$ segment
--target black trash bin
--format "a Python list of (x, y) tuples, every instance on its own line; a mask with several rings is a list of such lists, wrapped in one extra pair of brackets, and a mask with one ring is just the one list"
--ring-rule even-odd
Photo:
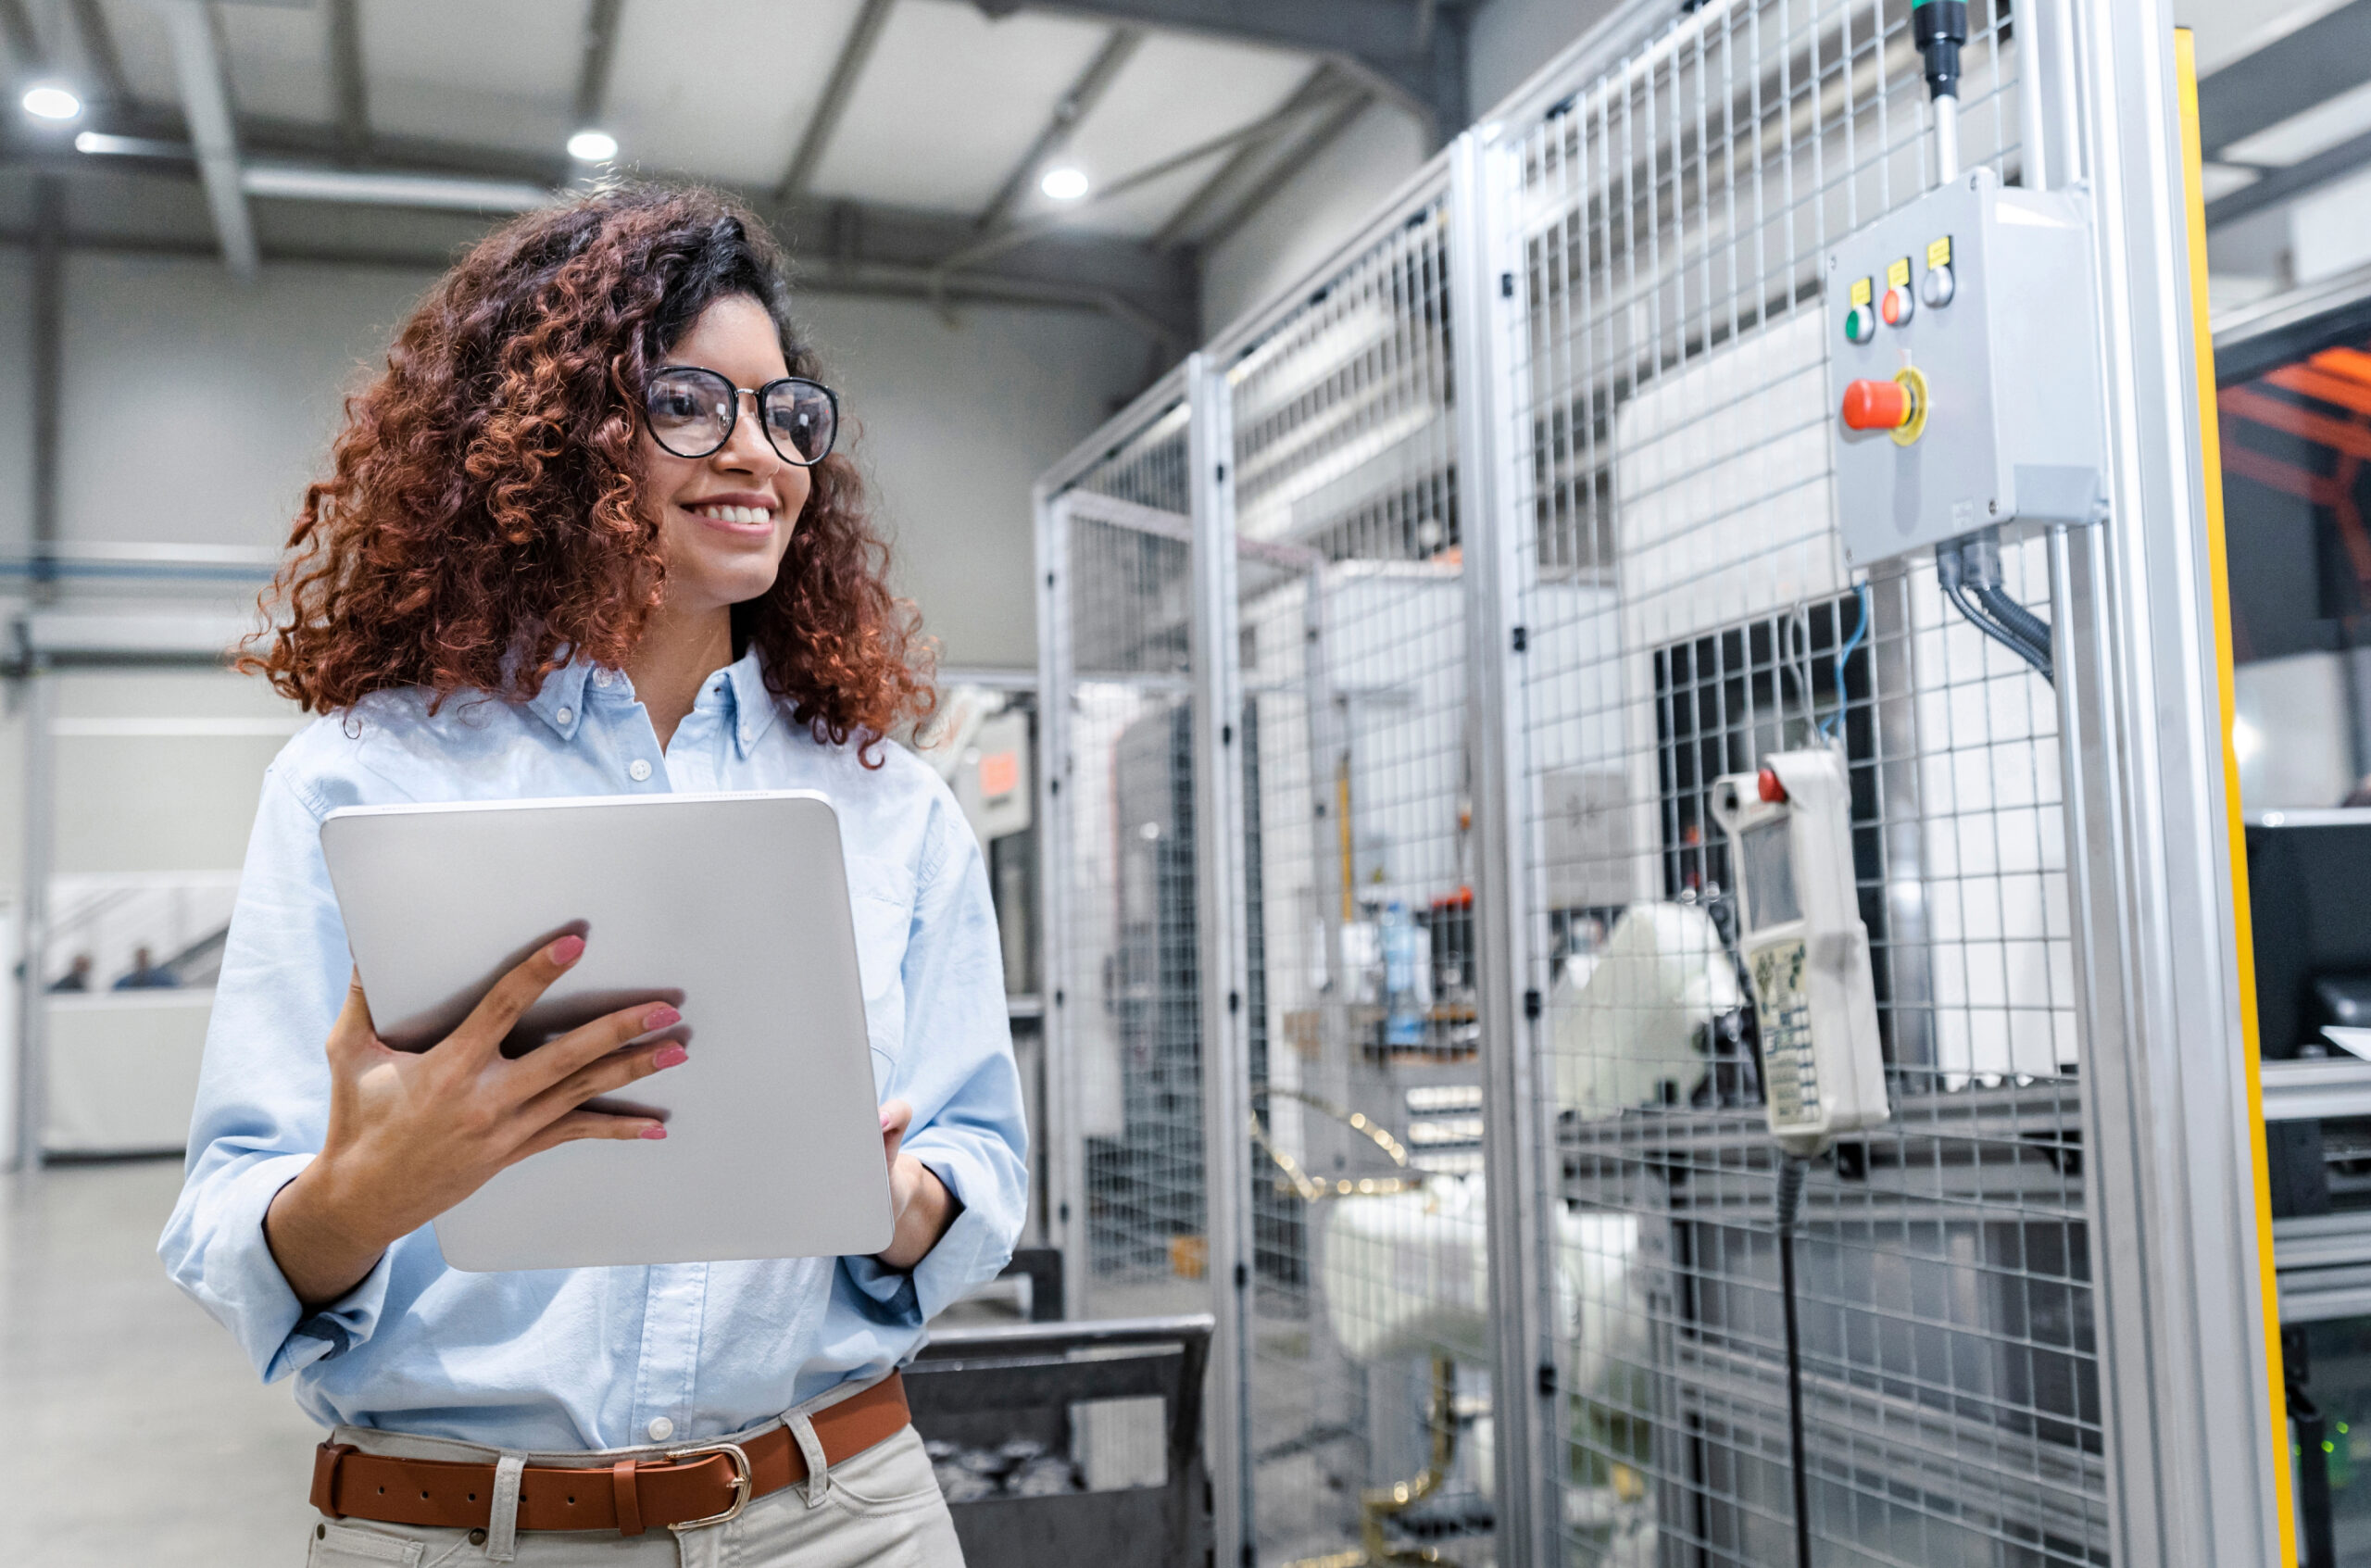
[[(991, 1464), (997, 1451), (1029, 1455), (1041, 1481), (1048, 1460), (1068, 1467), (1071, 1488), (1018, 1496), (1000, 1490), (949, 1504), (969, 1568), (1043, 1568), (1051, 1563), (1088, 1563), (1097, 1568), (1204, 1568), (1210, 1549), (1210, 1491), (1199, 1451), (1202, 1391), (1214, 1318), (1207, 1313), (1168, 1317), (941, 1328), (904, 1375), (914, 1424), (937, 1455), (956, 1450)], [(1164, 1402), (1166, 1474), (1160, 1484), (1096, 1491), (1077, 1488), (1085, 1460), (1073, 1413), (1082, 1404), (1157, 1398)]]

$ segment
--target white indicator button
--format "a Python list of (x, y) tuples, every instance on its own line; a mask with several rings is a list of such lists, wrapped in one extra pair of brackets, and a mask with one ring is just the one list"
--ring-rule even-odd
[(1950, 304), (1955, 293), (1955, 277), (1952, 270), (1948, 264), (1929, 269), (1923, 277), (1920, 289), (1921, 299), (1929, 307), (1940, 307)]

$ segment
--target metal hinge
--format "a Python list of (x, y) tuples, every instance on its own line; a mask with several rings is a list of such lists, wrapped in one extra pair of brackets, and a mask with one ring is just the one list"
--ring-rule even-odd
[(1524, 997), (1524, 1010), (1525, 1018), (1530, 1021), (1537, 1021), (1542, 1016), (1544, 1006), (1542, 993), (1537, 988), (1530, 988), (1525, 991)]
[(1544, 1361), (1538, 1364), (1537, 1372), (1537, 1386), (1538, 1395), (1543, 1398), (1554, 1398), (1558, 1388), (1558, 1376), (1557, 1370), (1553, 1363)]
[(1527, 627), (1519, 625), (1512, 628), (1512, 649), (1519, 655), (1527, 651)]
[(1514, 274), (1511, 271), (1502, 272), (1499, 282), (1500, 287), (1499, 291), (1502, 298), (1512, 299), (1515, 295), (1515, 284)]
[(1235, 1286), (1238, 1291), (1247, 1288), (1249, 1282), (1248, 1267), (1240, 1261), (1235, 1265), (1233, 1275)]
[(1240, 1010), (1240, 995), (1238, 991), (1230, 990), (1227, 998), (1227, 1005), (1230, 1015), (1237, 1013)]

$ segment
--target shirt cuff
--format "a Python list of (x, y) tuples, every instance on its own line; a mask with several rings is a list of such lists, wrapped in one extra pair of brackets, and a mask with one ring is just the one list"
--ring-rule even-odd
[(951, 1145), (909, 1147), (905, 1149), (938, 1177), (963, 1208), (945, 1234), (910, 1272), (893, 1269), (871, 1256), (845, 1260), (850, 1277), (861, 1292), (909, 1323), (925, 1323), (971, 1288), (993, 1277), (1010, 1261), (1018, 1226), (1000, 1211), (1001, 1185), (969, 1152)]
[(212, 1313), (231, 1327), (268, 1384), (316, 1361), (343, 1353), (370, 1337), (377, 1326), (390, 1284), (392, 1249), (382, 1257), (362, 1282), (337, 1301), (307, 1315), (272, 1254), (264, 1229), (265, 1217), (275, 1196), (311, 1162), (310, 1153), (261, 1159), (228, 1183), (211, 1226), (226, 1244), (209, 1248), (196, 1294)]

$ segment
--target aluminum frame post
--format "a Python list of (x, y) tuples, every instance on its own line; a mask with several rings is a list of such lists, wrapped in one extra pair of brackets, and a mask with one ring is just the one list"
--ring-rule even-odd
[(1530, 793), (1524, 733), (1522, 530), (1508, 510), (1520, 488), (1504, 470), (1524, 445), (1507, 426), (1502, 383), (1509, 363), (1515, 265), (1505, 240), (1512, 231), (1500, 181), (1506, 163), (1490, 126), (1461, 133), (1449, 157), (1449, 273), (1455, 361), (1474, 809), (1475, 965), (1484, 1092), (1489, 1273), (1495, 1358), (1494, 1411), (1499, 1562), (1544, 1568), (1561, 1562), (1559, 1466), (1554, 1464), (1559, 1361), (1549, 1335), (1551, 1236), (1546, 1193), (1548, 1130), (1536, 1067), (1542, 981), (1531, 912)]
[(1069, 1294), (1066, 1310), (1074, 1315), (1090, 1279), (1076, 1071), (1077, 1057), (1069, 997), (1071, 811), (1073, 666), (1072, 630), (1063, 599), (1069, 591), (1069, 516), (1063, 503), (1042, 484), (1032, 493), (1035, 523), (1039, 640), (1037, 722), (1039, 756), (1037, 797), (1042, 1034), (1045, 1068), (1046, 1214), (1048, 1241), (1062, 1253)]
[(2111, 1512), (2119, 1564), (2272, 1565), (2279, 1561), (2271, 1409), (2264, 1380), (2266, 1348), (2252, 1150), (2250, 1074), (2240, 1025), (2210, 562), (2199, 450), (2200, 420), (2192, 321), (2171, 14), (2165, 0), (2059, 0), (2076, 55), (2051, 62), (2072, 82), (2080, 107), (2081, 158), (2050, 157), (2052, 169), (2089, 169), (2108, 444), (2110, 521), (2051, 537), (2061, 617), (2060, 700), (2083, 1058), (2086, 1156)]
[(1250, 1293), (1249, 1131), (1251, 1106), (1246, 1007), (1248, 995), (1245, 911), (1243, 771), (1239, 729), (1244, 710), (1239, 666), (1231, 404), (1225, 373), (1199, 352), (1187, 359), (1186, 375), (1194, 530), (1189, 658), (1194, 684), (1192, 720), (1208, 1260), (1217, 1320), (1213, 1347), (1208, 1450), (1213, 1484), (1215, 1562), (1250, 1565), (1255, 1562), (1248, 1406)]
[(51, 872), (55, 837), (55, 676), (38, 658), (31, 658), (24, 680), (24, 800), (17, 1045), (15, 1170), (36, 1173), (44, 1166), (47, 1112), (47, 1002), (44, 984)]

